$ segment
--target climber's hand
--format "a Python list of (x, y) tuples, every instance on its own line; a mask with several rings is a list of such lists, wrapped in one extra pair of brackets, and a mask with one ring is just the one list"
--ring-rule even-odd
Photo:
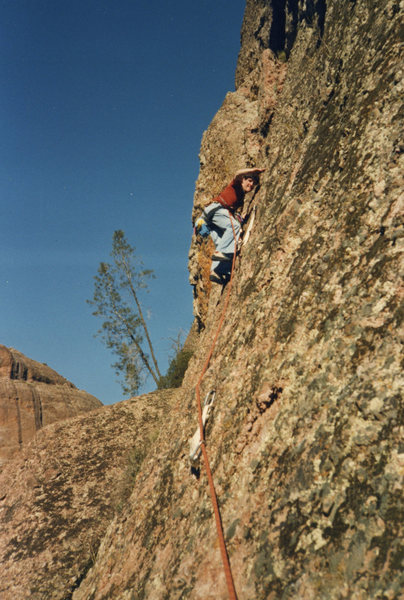
[(242, 176), (251, 174), (252, 175), (258, 175), (266, 170), (264, 167), (264, 169), (258, 168), (249, 168), (247, 169), (243, 169), (236, 172), (235, 177), (240, 177)]

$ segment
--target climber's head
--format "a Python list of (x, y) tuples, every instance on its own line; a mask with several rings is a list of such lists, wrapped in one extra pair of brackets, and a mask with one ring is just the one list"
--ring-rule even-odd
[(242, 188), (245, 193), (252, 191), (259, 181), (259, 177), (255, 174), (247, 174), (242, 177), (241, 184)]

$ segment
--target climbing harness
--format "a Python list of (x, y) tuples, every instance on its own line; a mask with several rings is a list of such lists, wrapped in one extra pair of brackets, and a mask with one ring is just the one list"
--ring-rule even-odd
[[(226, 581), (230, 600), (237, 600), (237, 597), (225, 542), (222, 522), (212, 474), (210, 467), (205, 440), (203, 412), (200, 391), (200, 386), (207, 370), (215, 348), (225, 317), (229, 302), (232, 284), (236, 255), (236, 250), (233, 255), (231, 273), (227, 293), (218, 326), (201, 374), (195, 388), (195, 393), (198, 411), (199, 431), (198, 451), (200, 448), (203, 458), (208, 480), (211, 499), (213, 507), (219, 544)], [(235, 243), (237, 246), (237, 240), (232, 220), (230, 217)]]

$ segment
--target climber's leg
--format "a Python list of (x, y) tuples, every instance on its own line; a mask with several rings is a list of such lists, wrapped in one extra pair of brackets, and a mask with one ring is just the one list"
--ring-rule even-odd
[(236, 249), (236, 241), (238, 240), (240, 233), (240, 225), (237, 219), (232, 216), (226, 208), (222, 207), (215, 210), (210, 219), (211, 227), (211, 235), (217, 251), (223, 254), (233, 254)]

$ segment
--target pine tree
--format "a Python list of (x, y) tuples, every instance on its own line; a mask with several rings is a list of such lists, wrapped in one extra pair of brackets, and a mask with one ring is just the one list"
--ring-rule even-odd
[(132, 395), (136, 393), (145, 380), (147, 375), (151, 375), (157, 386), (161, 376), (139, 298), (139, 290), (148, 291), (147, 279), (154, 277), (153, 270), (145, 269), (143, 263), (135, 254), (135, 249), (128, 243), (122, 230), (118, 230), (113, 233), (112, 250), (110, 255), (113, 259), (111, 264), (101, 261), (97, 274), (94, 278), (94, 292), (93, 299), (86, 302), (95, 307), (93, 315), (103, 319), (102, 327), (97, 333), (102, 339), (105, 344), (119, 359), (112, 365), (116, 371), (117, 375), (123, 375), (124, 380), (122, 387), (124, 392)]

